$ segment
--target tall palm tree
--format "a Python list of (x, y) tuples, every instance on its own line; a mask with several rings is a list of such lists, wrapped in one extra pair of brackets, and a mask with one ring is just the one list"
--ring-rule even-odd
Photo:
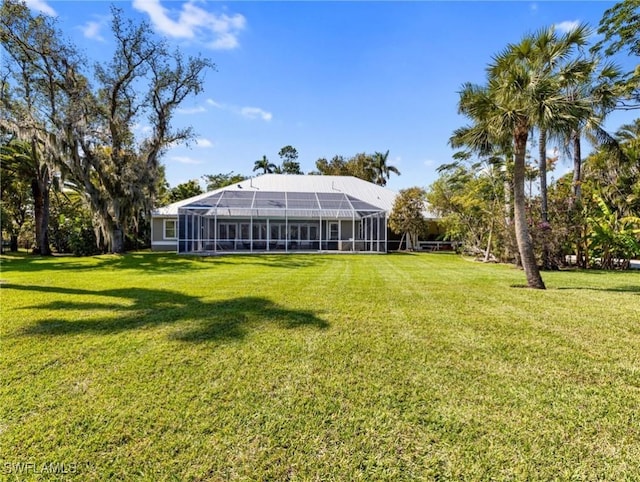
[(589, 74), (578, 82), (566, 87), (568, 96), (573, 99), (580, 99), (591, 107), (589, 112), (575, 124), (571, 128), (565, 136), (565, 142), (570, 146), (573, 159), (572, 195), (570, 201), (570, 206), (581, 200), (582, 169), (581, 140), (583, 133), (595, 144), (599, 145), (611, 150), (616, 150), (620, 153), (617, 140), (603, 129), (603, 121), (609, 113), (614, 110), (619, 99), (619, 91), (616, 83), (621, 74), (617, 67), (609, 63), (598, 69), (598, 64), (596, 60), (591, 60)]
[(514, 47), (510, 47), (496, 57), (489, 69), (489, 90), (496, 103), (498, 115), (491, 120), (492, 127), (499, 130), (506, 129), (513, 135), (514, 161), (514, 218), (517, 242), (529, 286), (535, 288), (545, 288), (538, 269), (528, 228), (525, 200), (526, 147), (530, 130), (538, 123), (547, 126), (560, 126), (574, 123), (588, 115), (589, 105), (580, 99), (576, 100), (568, 98), (563, 91), (565, 79), (583, 67), (572, 61), (561, 67), (555, 75), (542, 76), (526, 62), (521, 61), (513, 55)]
[[(594, 144), (602, 147), (620, 156), (620, 148), (616, 139), (606, 132), (602, 126), (605, 118), (616, 106), (619, 98), (619, 88), (616, 83), (620, 77), (620, 72), (616, 67), (609, 63), (599, 67), (597, 59), (585, 60), (587, 67), (584, 75), (565, 86), (565, 95), (575, 101), (581, 102), (589, 107), (585, 115), (571, 124), (565, 132), (560, 132), (560, 136), (573, 160), (573, 172), (570, 195), (568, 201), (569, 210), (573, 217), (581, 211), (582, 185), (583, 176), (582, 169), (582, 155), (581, 142), (583, 134)], [(583, 254), (587, 252), (587, 240), (584, 236), (584, 231), (578, 223), (574, 232), (575, 252), (578, 263), (586, 267), (587, 259)]]
[[(557, 75), (562, 71), (563, 76), (561, 82), (572, 83), (585, 77), (592, 68), (592, 64), (585, 61), (573, 62), (571, 70), (566, 69), (569, 60), (576, 50), (586, 45), (590, 31), (586, 24), (580, 24), (575, 28), (563, 34), (559, 35), (554, 27), (546, 28), (526, 37), (518, 44), (513, 46), (513, 55), (531, 69), (533, 74), (543, 78)], [(549, 134), (554, 135), (559, 130), (566, 130), (566, 126), (559, 125), (557, 118), (548, 116), (545, 110), (547, 106), (544, 102), (540, 102), (535, 122), (539, 132), (538, 141), (538, 160), (541, 206), (541, 220), (546, 223), (548, 219), (547, 170), (547, 141)]]
[(397, 175), (400, 175), (400, 171), (394, 166), (386, 164), (388, 163), (389, 149), (384, 154), (380, 152), (375, 152), (371, 158), (371, 166), (374, 172), (375, 179), (374, 182), (381, 186), (385, 186), (390, 177), (391, 172)]
[[(466, 85), (461, 93), (460, 112), (466, 115), (476, 122), (479, 132), (486, 131), (486, 138), (490, 141), (509, 135), (513, 148), (514, 161), (513, 178), (514, 224), (517, 243), (528, 286), (543, 290), (545, 286), (538, 268), (528, 227), (525, 197), (526, 150), (530, 132), (540, 119), (540, 113), (544, 113), (545, 125), (556, 125), (573, 122), (577, 119), (584, 117), (588, 109), (581, 100), (572, 101), (565, 96), (562, 89), (564, 74), (568, 75), (577, 67), (571, 61), (554, 75), (542, 76), (518, 55), (519, 46), (509, 45), (504, 51), (495, 56), (488, 68), (488, 82), (486, 87)], [(531, 42), (526, 37), (522, 42)]]
[(265, 154), (262, 159), (255, 161), (253, 172), (261, 170), (263, 174), (275, 173), (277, 166), (269, 161)]
[[(555, 93), (549, 92), (542, 93), (547, 98), (551, 95), (562, 95), (562, 89), (572, 90), (574, 86), (585, 82), (594, 68), (594, 62), (583, 58), (571, 59), (579, 49), (586, 45), (591, 30), (585, 23), (567, 32), (559, 35), (554, 27), (545, 28), (524, 37), (520, 43), (511, 46), (509, 54), (511, 61), (521, 64), (531, 71), (531, 78), (536, 82), (546, 79), (554, 78), (560, 91)], [(541, 221), (548, 225), (547, 162), (547, 141), (550, 136), (558, 138), (566, 137), (567, 133), (575, 129), (574, 125), (548, 113), (548, 104), (544, 98), (540, 98), (533, 120), (538, 130), (538, 173), (540, 189)], [(545, 243), (542, 247), (542, 261), (545, 269), (553, 268), (549, 248)]]

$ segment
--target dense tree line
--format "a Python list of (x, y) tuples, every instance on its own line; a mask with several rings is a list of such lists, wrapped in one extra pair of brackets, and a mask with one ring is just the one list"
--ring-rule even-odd
[[(560, 34), (552, 27), (526, 36), (518, 43), (509, 45), (487, 66), (487, 79), (484, 85), (465, 84), (460, 92), (459, 111), (467, 117), (469, 124), (455, 131), (450, 140), (452, 147), (460, 149), (454, 162), (440, 168), (440, 178), (428, 189), (427, 200), (443, 216), (450, 237), (462, 242), (471, 252), (491, 254), (504, 261), (515, 261), (523, 266), (529, 287), (545, 288), (539, 268), (553, 269), (571, 260), (581, 266), (626, 267), (631, 257), (640, 256), (638, 193), (639, 189), (638, 122), (624, 126), (613, 136), (602, 129), (606, 116), (615, 109), (638, 107), (638, 71), (622, 73), (612, 63), (597, 56), (604, 47), (602, 43), (592, 47), (591, 54), (585, 49), (591, 30), (584, 24), (565, 34)], [(639, 36), (637, 26), (639, 2), (635, 0), (623, 2), (605, 13), (599, 31), (608, 33), (605, 40), (616, 38), (616, 52), (624, 44), (636, 55)], [(548, 170), (558, 159), (548, 154), (548, 138), (571, 154), (574, 171), (548, 186)], [(581, 142), (586, 136), (597, 149), (583, 162)], [(537, 132), (537, 153), (532, 153), (531, 132)], [(535, 180), (536, 190), (526, 190)]]
[(391, 174), (401, 175), (398, 168), (388, 164), (389, 152), (388, 150), (384, 153), (376, 151), (372, 154), (363, 153), (359, 153), (354, 156), (349, 158), (339, 155), (334, 156), (330, 161), (325, 158), (321, 158), (316, 161), (316, 170), (309, 174), (334, 175), (344, 175), (353, 176), (382, 186), (386, 186)]
[[(400, 176), (400, 171), (394, 166), (388, 164), (389, 150), (384, 153), (375, 151), (373, 154), (359, 153), (349, 158), (336, 154), (330, 161), (322, 157), (315, 162), (316, 169), (310, 172), (311, 175), (330, 175), (353, 176), (385, 187), (392, 173)], [(280, 165), (270, 162), (266, 155), (255, 161), (253, 171), (262, 174), (272, 173), (283, 174), (303, 174), (298, 161), (298, 152), (294, 147), (287, 145), (280, 150), (278, 154), (282, 161)]]

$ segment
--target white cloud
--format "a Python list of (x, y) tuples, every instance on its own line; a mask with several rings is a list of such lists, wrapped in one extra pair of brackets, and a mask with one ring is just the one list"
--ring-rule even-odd
[(194, 114), (199, 113), (206, 112), (206, 109), (202, 106), (195, 106), (197, 107), (187, 108), (181, 108), (177, 109), (177, 112), (181, 114)]
[(213, 147), (213, 142), (205, 138), (198, 138), (196, 141), (196, 146), (202, 148), (206, 148)]
[(260, 119), (267, 122), (271, 121), (273, 117), (272, 113), (257, 107), (249, 107), (251, 106), (241, 107), (230, 104), (220, 103), (210, 98), (205, 101), (209, 105), (219, 109), (231, 112), (251, 120)]
[(171, 156), (170, 160), (183, 164), (195, 165), (202, 164), (203, 162), (199, 160), (186, 156)]
[[(133, 7), (137, 10), (148, 14), (153, 25), (157, 30), (173, 38), (193, 40), (211, 49), (218, 50), (227, 50), (239, 47), (238, 36), (246, 25), (246, 18), (240, 14), (230, 15), (224, 14), (218, 15), (204, 9), (197, 5), (195, 0), (191, 0), (181, 5), (181, 10), (174, 9), (170, 10), (162, 6), (159, 0), (133, 0)], [(202, 6), (206, 2), (197, 2)]]
[(36, 10), (44, 14), (51, 16), (57, 16), (56, 11), (44, 0), (26, 0), (25, 2), (28, 7), (33, 10)]
[(239, 44), (236, 34), (227, 33), (223, 33), (218, 36), (218, 38), (206, 44), (207, 47), (213, 50), (231, 50), (237, 48)]
[(562, 32), (566, 32), (567, 33), (572, 31), (576, 29), (580, 24), (581, 23), (577, 20), (573, 20), (575, 21), (565, 21), (555, 24), (554, 23), (554, 28)]
[(261, 118), (263, 120), (269, 122), (272, 118), (272, 114), (259, 108), (255, 107), (244, 107), (240, 109), (240, 114), (245, 117), (251, 119), (257, 119)]
[(436, 161), (434, 160), (425, 160), (423, 164), (425, 166), (430, 168), (436, 165)]
[(104, 43), (104, 39), (101, 34), (101, 31), (105, 24), (104, 20), (99, 20), (97, 21), (87, 21), (85, 24), (78, 27), (82, 32), (85, 38), (96, 40)]
[(538, 8), (538, 4), (534, 2), (530, 4), (530, 10), (533, 12), (537, 12)]

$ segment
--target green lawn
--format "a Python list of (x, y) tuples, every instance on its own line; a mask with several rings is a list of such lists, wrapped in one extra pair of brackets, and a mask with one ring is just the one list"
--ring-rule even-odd
[(640, 272), (544, 272), (547, 291), (524, 290), (524, 273), (509, 266), (479, 264), (446, 254), (236, 256), (194, 259), (165, 254), (140, 253), (121, 256), (40, 258), (23, 255), (2, 257), (0, 375), (0, 480), (58, 479), (97, 480), (409, 480), (640, 480)]

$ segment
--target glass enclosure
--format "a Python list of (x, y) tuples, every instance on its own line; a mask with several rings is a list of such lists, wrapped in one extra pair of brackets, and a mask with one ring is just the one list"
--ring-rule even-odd
[(178, 210), (178, 253), (204, 253), (247, 251), (364, 251), (387, 252), (387, 223), (386, 212), (380, 208), (343, 193), (275, 192), (267, 192), (256, 190), (224, 190), (184, 206)]

